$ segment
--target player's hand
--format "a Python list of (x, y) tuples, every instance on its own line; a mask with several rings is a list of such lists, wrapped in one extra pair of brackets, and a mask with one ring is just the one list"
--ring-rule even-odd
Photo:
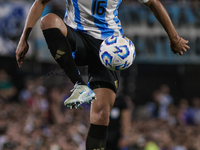
[(16, 52), (16, 59), (19, 67), (21, 67), (23, 63), (23, 61), (25, 58), (26, 53), (28, 52), (29, 46), (26, 40), (20, 40), (20, 41), (17, 47)]
[(118, 147), (121, 148), (123, 148), (127, 146), (128, 144), (128, 139), (122, 138), (120, 139), (119, 139), (118, 143)]
[(170, 41), (170, 45), (171, 49), (175, 54), (178, 53), (181, 55), (183, 55), (183, 52), (187, 52), (188, 48), (189, 49), (191, 48), (187, 45), (189, 42), (189, 41), (182, 38), (177, 35), (178, 36)]

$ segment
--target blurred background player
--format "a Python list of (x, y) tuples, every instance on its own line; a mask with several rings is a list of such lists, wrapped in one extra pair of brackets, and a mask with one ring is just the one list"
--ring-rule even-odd
[[(85, 0), (73, 0), (71, 1), (67, 1), (66, 11), (64, 21), (56, 15), (51, 13), (42, 18), (41, 25), (45, 39), (52, 55), (59, 65), (64, 70), (75, 85), (72, 94), (64, 103), (68, 108), (77, 108), (81, 103), (90, 101), (95, 97), (98, 99), (92, 104), (90, 116), (90, 122), (91, 124), (86, 142), (86, 150), (101, 149), (105, 149), (110, 110), (111, 110), (115, 100), (118, 83), (118, 74), (105, 68), (101, 63), (98, 56), (99, 48), (102, 41), (109, 36), (124, 34), (118, 16), (117, 10), (121, 2), (122, 1), (96, 1), (96, 0), (91, 3)], [(169, 36), (171, 49), (174, 53), (178, 53), (181, 55), (189, 49), (187, 43), (189, 42), (178, 36), (178, 35), (171, 21), (167, 12), (159, 0), (138, 0), (142, 3), (145, 3), (151, 10), (162, 25)], [(25, 26), (16, 51), (16, 56), (19, 67), (21, 67), (24, 59), (29, 47), (27, 41), (31, 30), (39, 19), (45, 7), (50, 0), (36, 0), (32, 6), (28, 15)], [(89, 84), (91, 89), (86, 86), (79, 73), (76, 65), (83, 66), (88, 64), (89, 70)]]
[[(132, 101), (131, 100), (129, 96), (125, 96), (119, 95), (121, 96), (117, 96), (116, 100), (110, 114), (110, 120), (108, 130), (108, 136), (106, 146), (106, 150), (119, 150), (123, 149), (123, 150), (127, 149), (127, 147), (129, 143), (129, 139), (131, 124), (131, 114), (133, 107)], [(132, 103), (129, 103), (130, 102)]]

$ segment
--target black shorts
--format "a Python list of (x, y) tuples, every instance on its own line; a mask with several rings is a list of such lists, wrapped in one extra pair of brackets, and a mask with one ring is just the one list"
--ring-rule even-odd
[(104, 66), (101, 62), (99, 58), (99, 49), (101, 44), (103, 40), (96, 39), (88, 34), (76, 31), (70, 27), (66, 25), (67, 27), (68, 33), (66, 38), (67, 38), (71, 46), (72, 50), (72, 55), (75, 61), (77, 66), (83, 66), (87, 65), (88, 66), (89, 84), (90, 88), (93, 89), (98, 88), (102, 88), (104, 87), (109, 88), (116, 92), (119, 84), (119, 71), (114, 71), (110, 70)]

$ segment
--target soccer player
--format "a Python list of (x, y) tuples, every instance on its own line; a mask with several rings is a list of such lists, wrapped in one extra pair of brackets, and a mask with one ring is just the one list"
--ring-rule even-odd
[[(131, 101), (130, 97), (122, 95), (118, 95), (116, 99), (112, 109), (111, 109), (109, 126), (108, 129), (108, 135), (106, 145), (106, 149), (109, 150), (118, 150), (127, 149), (127, 147), (129, 143), (129, 139), (131, 123), (131, 116), (133, 104), (130, 103), (129, 100)], [(118, 91), (119, 93), (119, 90)]]
[[(82, 103), (92, 101), (90, 100), (96, 98), (97, 100), (92, 103), (90, 113), (90, 121), (91, 125), (88, 134), (86, 142), (86, 150), (104, 150), (105, 148), (110, 111), (114, 103), (118, 86), (118, 79), (119, 73), (109, 70), (101, 64), (98, 54), (100, 45), (103, 40), (109, 36), (114, 35), (119, 35), (123, 34), (122, 26), (118, 18), (118, 8), (122, 0), (66, 0), (66, 11), (64, 21), (56, 15), (51, 13), (48, 14), (41, 19), (41, 26), (46, 42), (51, 53), (54, 58), (60, 66), (63, 69), (74, 84), (73, 94), (63, 103), (70, 108), (75, 108)], [(159, 0), (138, 0), (142, 3), (146, 4), (152, 11), (166, 31), (171, 42), (171, 49), (174, 53), (178, 53), (181, 55), (189, 49), (188, 41), (178, 36), (178, 35), (165, 9)], [(50, 0), (35, 0), (27, 17), (24, 29), (19, 42), (16, 52), (16, 57), (19, 67), (21, 67), (29, 46), (28, 45), (27, 40), (32, 29), (40, 17), (45, 7)], [(88, 64), (89, 84), (89, 88), (83, 81), (78, 71), (76, 66), (83, 66)]]

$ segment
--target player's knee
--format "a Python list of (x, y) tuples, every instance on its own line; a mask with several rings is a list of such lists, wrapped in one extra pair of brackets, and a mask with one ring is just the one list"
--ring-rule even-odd
[(52, 13), (50, 13), (45, 16), (41, 18), (41, 21), (40, 26), (42, 30), (44, 30), (50, 28), (56, 27), (57, 18), (58, 16)]
[(45, 16), (41, 18), (41, 21), (40, 26), (42, 30), (53, 28), (57, 28), (61, 30), (59, 31), (63, 32), (61, 33), (66, 36), (67, 34), (67, 28), (62, 19), (55, 14), (51, 13), (50, 13)]
[(95, 112), (94, 118), (93, 118), (95, 121), (96, 122), (104, 124), (106, 124), (110, 121), (109, 120), (110, 111), (106, 109), (100, 109), (99, 111)]

